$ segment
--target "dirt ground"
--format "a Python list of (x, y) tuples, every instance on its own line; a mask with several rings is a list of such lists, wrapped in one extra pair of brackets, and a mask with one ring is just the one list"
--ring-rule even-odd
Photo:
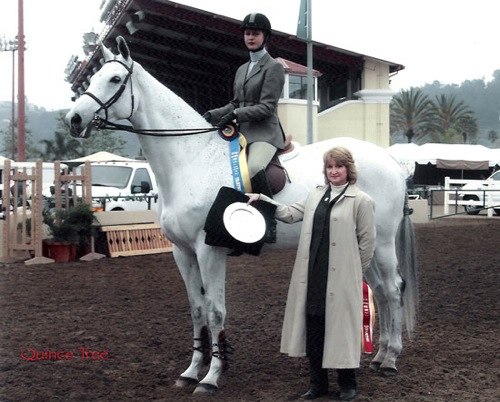
[[(204, 399), (190, 395), (190, 390), (173, 388), (176, 377), (189, 366), (191, 351), (191, 322), (185, 288), (170, 253), (73, 263), (26, 266), (21, 263), (0, 266), (0, 401), (187, 401)], [(404, 349), (398, 361), (399, 374), (393, 378), (382, 378), (368, 369), (370, 356), (364, 356), (358, 373), (359, 391), (358, 401), (380, 402), (393, 401), (411, 402), (422, 401), (499, 401), (499, 317), (500, 217), (441, 220), (415, 226), (419, 253), (421, 302), (416, 337), (412, 342), (404, 336)], [(234, 350), (228, 371), (221, 380), (218, 394), (205, 399), (225, 401), (278, 401), (295, 400), (308, 386), (307, 360), (287, 357), (279, 354), (279, 340), (289, 277), (295, 251), (284, 252), (265, 252), (258, 257), (248, 256), (230, 258), (227, 279), (227, 336)], [(33, 356), (33, 350), (59, 352), (59, 360), (26, 360)], [(329, 400), (335, 390), (335, 378), (331, 376), (331, 395), (320, 400)]]

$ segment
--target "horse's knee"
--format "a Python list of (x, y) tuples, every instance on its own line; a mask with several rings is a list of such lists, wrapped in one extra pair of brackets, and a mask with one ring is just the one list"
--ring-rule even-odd
[(210, 311), (209, 316), (209, 322), (211, 326), (216, 327), (222, 327), (224, 322), (224, 318), (225, 314), (220, 310), (214, 308)]
[(203, 308), (200, 304), (199, 306), (194, 306), (192, 309), (192, 314), (193, 320), (199, 321), (199, 320), (203, 319), (204, 314), (203, 313)]

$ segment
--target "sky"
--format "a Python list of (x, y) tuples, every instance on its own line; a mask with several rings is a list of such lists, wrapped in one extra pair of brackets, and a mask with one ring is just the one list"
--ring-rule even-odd
[[(500, 13), (500, 0), (459, 1), (455, 0), (312, 0), (312, 39), (316, 41), (395, 63), (404, 65), (405, 69), (391, 78), (391, 89), (397, 91), (438, 81), (444, 84), (461, 84), (464, 80), (482, 79), (490, 81), (495, 70), (500, 69), (500, 25), (498, 21)], [(51, 110), (70, 108), (72, 92), (69, 83), (65, 81), (64, 71), (71, 56), (75, 55), (84, 60), (82, 34), (93, 30), (99, 34), (104, 26), (99, 21), (101, 0), (24, 0), (24, 27), (26, 42), (25, 63), (25, 94), (29, 103)], [(273, 29), (296, 35), (300, 0), (180, 0), (176, 2), (242, 20), (247, 13), (262, 12), (270, 19)], [(1, 0), (0, 37), (11, 39), (17, 35), (17, 12), (18, 0)], [(12, 52), (0, 52), (0, 101), (10, 101), (12, 93)]]

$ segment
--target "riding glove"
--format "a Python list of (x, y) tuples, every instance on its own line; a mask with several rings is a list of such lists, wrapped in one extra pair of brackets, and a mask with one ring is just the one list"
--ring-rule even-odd
[(212, 124), (212, 116), (210, 112), (208, 111), (205, 113), (204, 113), (202, 117), (209, 123)]
[(219, 122), (218, 125), (218, 126), (220, 129), (224, 129), (230, 123), (234, 120), (237, 120), (237, 116), (234, 112), (230, 112), (222, 117)]

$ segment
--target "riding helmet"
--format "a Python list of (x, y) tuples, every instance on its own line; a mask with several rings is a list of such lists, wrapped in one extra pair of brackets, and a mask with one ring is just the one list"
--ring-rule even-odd
[(243, 21), (241, 27), (243, 30), (248, 29), (254, 29), (263, 31), (268, 36), (271, 32), (271, 24), (268, 18), (264, 14), (258, 13), (251, 13), (246, 16)]

